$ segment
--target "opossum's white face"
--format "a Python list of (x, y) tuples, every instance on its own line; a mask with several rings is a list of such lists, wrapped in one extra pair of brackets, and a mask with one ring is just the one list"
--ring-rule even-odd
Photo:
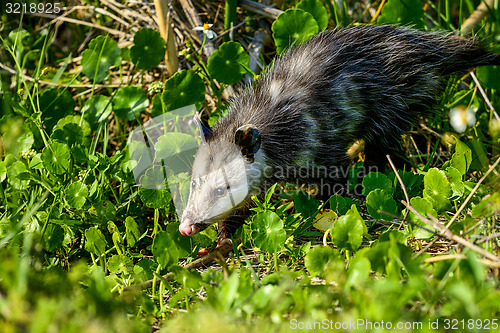
[(190, 193), (187, 205), (182, 216), (180, 230), (185, 235), (191, 236), (211, 225), (227, 215), (246, 199), (249, 193), (249, 189), (246, 170), (246, 161), (238, 148), (235, 144), (226, 142), (215, 142), (217, 143), (201, 145), (196, 155), (193, 166)]
[[(236, 130), (234, 142), (219, 141), (215, 140), (201, 145), (196, 154), (193, 165), (190, 193), (186, 207), (182, 215), (179, 230), (184, 235), (191, 236), (204, 229), (210, 225), (230, 215), (235, 209), (243, 204), (251, 195), (251, 190), (261, 177), (261, 168), (264, 164), (261, 160), (263, 154), (260, 150), (260, 134), (256, 128), (251, 125), (245, 125)], [(210, 129), (202, 126), (200, 121), (200, 133), (208, 138), (212, 133)]]
[[(204, 125), (196, 114), (193, 120), (199, 129), (203, 143), (198, 150), (193, 163), (190, 193), (186, 207), (182, 215), (179, 230), (183, 235), (191, 236), (229, 215), (248, 198), (256, 180), (260, 180), (263, 154), (260, 148), (261, 135), (255, 126), (249, 124), (239, 127), (234, 134), (234, 142), (223, 141), (214, 139), (214, 134), (211, 129)], [(259, 163), (254, 163), (258, 155)]]

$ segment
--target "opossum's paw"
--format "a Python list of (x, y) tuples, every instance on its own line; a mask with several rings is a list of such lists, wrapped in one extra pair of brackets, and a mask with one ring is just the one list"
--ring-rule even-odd
[(214, 248), (201, 248), (198, 252), (198, 256), (204, 256), (208, 254), (213, 251), (218, 250), (218, 249), (226, 246), (227, 245), (231, 246), (231, 248), (233, 243), (232, 240), (229, 238), (224, 238), (226, 239), (219, 240), (216, 247)]
[(219, 239), (217, 245), (215, 249), (218, 249), (226, 245), (227, 244), (232, 246), (233, 242), (231, 238), (227, 238), (223, 239)]

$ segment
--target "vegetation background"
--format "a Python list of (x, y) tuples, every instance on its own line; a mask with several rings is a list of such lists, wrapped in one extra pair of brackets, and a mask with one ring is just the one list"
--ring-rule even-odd
[[(500, 7), (498, 1), (458, 0), (386, 0), (218, 1), (150, 1), (96, 0), (52, 2), (48, 1), (0, 1), (0, 331), (5, 332), (283, 331), (307, 328), (353, 331), (448, 331), (499, 332), (500, 308), (499, 193), (500, 123), (497, 111), (500, 105), (500, 67), (483, 67), (466, 76), (450, 76), (445, 94), (433, 114), (404, 138), (404, 147), (412, 170), (389, 169), (384, 173), (367, 175), (363, 180), (363, 197), (334, 195), (326, 203), (305, 195), (292, 186), (280, 183), (261, 198), (255, 198), (255, 208), (233, 240), (199, 260), (200, 249), (212, 247), (218, 234), (211, 228), (191, 239), (180, 235), (170, 192), (146, 189), (166, 185), (155, 167), (147, 170), (138, 186), (133, 176), (134, 158), (129, 158), (128, 133), (150, 119), (191, 104), (204, 111), (205, 120), (212, 124), (224, 111), (230, 98), (236, 96), (277, 54), (323, 30), (357, 24), (406, 24), (425, 31), (443, 30), (458, 36), (475, 36), (500, 51)], [(353, 146), (352, 183), (363, 164), (362, 142)], [(159, 141), (156, 150), (166, 152), (181, 145), (173, 136), (170, 147)], [(189, 180), (184, 173), (175, 176), (179, 189)]]

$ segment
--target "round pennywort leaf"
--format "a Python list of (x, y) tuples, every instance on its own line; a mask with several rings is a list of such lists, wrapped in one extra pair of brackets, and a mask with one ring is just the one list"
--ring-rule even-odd
[(149, 104), (149, 100), (143, 90), (137, 87), (124, 87), (117, 92), (115, 97), (113, 101), (113, 106), (115, 113), (120, 119), (125, 120), (133, 120), (137, 118), (139, 114), (147, 108)]
[(63, 228), (59, 225), (55, 224), (48, 224), (47, 228), (44, 234), (44, 238), (43, 241), (45, 250), (50, 251), (48, 252), (53, 252), (60, 248), (63, 244), (64, 238), (64, 232)]
[(177, 264), (179, 257), (179, 252), (176, 245), (174, 241), (168, 233), (164, 231), (160, 231), (155, 237), (153, 243), (152, 249), (153, 255), (156, 260), (161, 266), (162, 268), (166, 268), (169, 265), (173, 264)]
[(372, 191), (376, 189), (382, 189), (391, 194), (394, 192), (394, 189), (391, 181), (385, 174), (377, 172), (371, 172), (364, 177), (362, 182), (363, 188), (362, 195), (366, 196)]
[(241, 45), (236, 42), (230, 41), (222, 44), (211, 56), (208, 60), (208, 69), (212, 77), (222, 83), (231, 84), (242, 79), (248, 65), (250, 58)]
[(70, 207), (75, 208), (82, 208), (86, 201), (89, 193), (88, 189), (84, 183), (80, 182), (74, 182), (68, 187), (65, 192), (65, 198)]
[(283, 223), (277, 214), (271, 211), (264, 211), (256, 214), (251, 225), (252, 231), (252, 238), (254, 241), (256, 246), (260, 248), (263, 252), (272, 253), (279, 251), (284, 245), (286, 238), (286, 234), (283, 228)]
[(75, 106), (75, 102), (72, 98), (71, 93), (67, 90), (59, 94), (56, 89), (52, 89), (44, 92), (40, 97), (39, 102), (41, 113), (41, 117), (48, 130), (51, 131), (58, 121), (60, 119), (73, 112)]
[(423, 197), (428, 200), (436, 211), (440, 212), (450, 208), (451, 206), (449, 198), (451, 197), (452, 193), (452, 189), (450, 183), (447, 178), (444, 172), (435, 168), (431, 168), (427, 173), (424, 178), (424, 186)]
[(107, 76), (109, 68), (112, 66), (117, 66), (121, 63), (121, 58), (120, 56), (121, 52), (116, 42), (105, 36), (98, 36), (91, 41), (87, 50), (82, 53), (82, 58), (81, 62), (82, 66), (82, 73), (95, 82), (101, 82)]
[(378, 24), (412, 25), (420, 29), (424, 27), (423, 16), (424, 18), (424, 11), (422, 2), (419, 0), (389, 0), (384, 6), (380, 15), (377, 21)]
[(140, 178), (140, 182), (139, 195), (146, 206), (153, 208), (163, 208), (168, 206), (172, 199), (171, 195), (168, 189), (162, 167), (157, 166), (151, 168), (146, 171), (144, 175)]
[(299, 9), (289, 9), (277, 17), (272, 26), (273, 36), (277, 48), (277, 52), (281, 53), (295, 43), (300, 43), (304, 42), (319, 32), (318, 24), (312, 15), (309, 13)]
[(204, 102), (205, 98), (205, 86), (201, 77), (193, 71), (183, 70), (174, 75), (165, 82), (165, 90), (162, 94), (162, 102), (164, 106), (164, 111), (171, 111), (186, 106), (194, 104), (200, 104)]
[(311, 14), (313, 16), (317, 23), (320, 31), (324, 30), (328, 25), (328, 17), (329, 19), (328, 13), (324, 5), (320, 1), (316, 0), (301, 0), (296, 6), (297, 9), (300, 9)]
[(341, 260), (340, 256), (338, 251), (331, 248), (327, 246), (318, 246), (311, 249), (307, 254), (304, 260), (304, 264), (308, 271), (313, 275), (323, 277), (328, 269), (329, 264), (336, 261)]
[(340, 249), (351, 251), (355, 251), (361, 246), (363, 235), (367, 232), (367, 228), (355, 205), (353, 204), (347, 214), (340, 217), (334, 224), (331, 232), (333, 243)]
[(392, 220), (394, 218), (382, 212), (385, 212), (394, 215), (398, 216), (397, 204), (393, 198), (391, 193), (386, 190), (379, 189), (375, 189), (368, 194), (366, 201), (368, 211), (373, 218), (378, 219), (382, 219), (388, 221)]
[(108, 261), (108, 268), (110, 272), (119, 273), (127, 273), (127, 274), (132, 272), (134, 267), (133, 260), (125, 255), (113, 255)]
[(95, 227), (91, 227), (85, 231), (85, 249), (89, 252), (99, 256), (105, 252), (106, 247), (107, 243), (105, 238), (101, 231)]
[(130, 54), (132, 62), (139, 68), (144, 70), (148, 70), (159, 65), (165, 54), (165, 40), (161, 37), (160, 33), (150, 28), (142, 28), (134, 34), (134, 46), (131, 47)]
[(59, 175), (64, 173), (68, 170), (70, 162), (70, 151), (67, 145), (63, 143), (52, 142), (50, 146), (45, 147), (42, 152), (42, 161), (46, 169), (50, 172), (54, 174)]
[(112, 111), (112, 105), (110, 101), (107, 97), (100, 95), (94, 95), (92, 98), (86, 101), (82, 109), (82, 113), (87, 121), (88, 121), (92, 129), (95, 130), (97, 129), (99, 124), (105, 122), (111, 113)]

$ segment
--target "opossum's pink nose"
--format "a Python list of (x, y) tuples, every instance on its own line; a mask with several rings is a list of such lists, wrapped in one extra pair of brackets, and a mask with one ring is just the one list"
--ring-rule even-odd
[(196, 232), (196, 231), (191, 219), (184, 219), (180, 225), (179, 228), (180, 233), (185, 236), (192, 236), (197, 233)]

